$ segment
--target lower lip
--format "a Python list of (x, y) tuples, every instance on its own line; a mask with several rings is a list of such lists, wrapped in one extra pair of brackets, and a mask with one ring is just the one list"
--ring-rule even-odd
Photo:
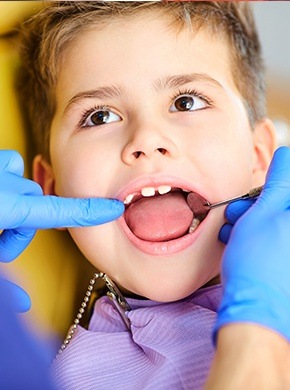
[(135, 236), (132, 232), (128, 227), (123, 216), (117, 220), (125, 234), (135, 247), (141, 251), (148, 254), (158, 256), (162, 256), (174, 254), (183, 251), (194, 243), (202, 230), (205, 220), (201, 223), (195, 231), (180, 238), (169, 241), (163, 242), (151, 242), (142, 240)]

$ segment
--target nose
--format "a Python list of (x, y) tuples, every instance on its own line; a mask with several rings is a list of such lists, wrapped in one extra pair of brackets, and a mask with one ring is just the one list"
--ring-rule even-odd
[(177, 156), (177, 147), (175, 143), (167, 133), (166, 136), (155, 126), (146, 126), (140, 126), (139, 128), (135, 128), (128, 143), (125, 146), (122, 152), (122, 159), (125, 164), (130, 165), (134, 164), (137, 161), (148, 159), (152, 159), (162, 157), (169, 157), (173, 158)]

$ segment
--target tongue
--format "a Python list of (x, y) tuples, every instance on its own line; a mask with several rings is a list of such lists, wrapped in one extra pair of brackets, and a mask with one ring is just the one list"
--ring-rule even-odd
[(168, 241), (182, 236), (189, 231), (188, 230), (193, 218), (193, 213), (189, 207), (182, 192), (173, 192), (163, 195), (158, 195), (153, 197), (143, 198), (129, 206), (125, 213), (125, 219), (128, 226), (137, 237), (143, 240), (154, 242)]

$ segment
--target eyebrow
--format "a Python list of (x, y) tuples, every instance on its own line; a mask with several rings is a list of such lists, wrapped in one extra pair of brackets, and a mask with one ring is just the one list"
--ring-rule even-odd
[(83, 91), (78, 93), (71, 98), (68, 103), (65, 109), (66, 112), (71, 105), (76, 103), (81, 100), (86, 99), (93, 99), (91, 98), (97, 99), (95, 98), (102, 99), (119, 97), (123, 95), (124, 95), (125, 91), (122, 87), (116, 86), (104, 86), (106, 87), (101, 87), (93, 90)]
[[(221, 88), (224, 88), (217, 80), (206, 74), (202, 73), (194, 73), (190, 74), (175, 75), (168, 76), (157, 79), (153, 84), (153, 86), (156, 91), (161, 90), (176, 88), (189, 83), (194, 82), (204, 82), (212, 84)], [(121, 86), (105, 86), (92, 90), (82, 91), (73, 96), (69, 101), (65, 108), (64, 112), (66, 112), (70, 106), (84, 99), (98, 99), (117, 98), (122, 96), (126, 94), (125, 88)]]
[(169, 88), (175, 88), (193, 82), (205, 82), (216, 85), (217, 86), (221, 88), (223, 88), (223, 87), (219, 81), (204, 73), (193, 73), (191, 74), (175, 75), (157, 79), (154, 84), (154, 86), (156, 90), (161, 90)]

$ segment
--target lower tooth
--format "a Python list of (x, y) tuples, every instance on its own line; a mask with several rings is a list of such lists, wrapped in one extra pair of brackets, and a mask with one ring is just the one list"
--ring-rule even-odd
[(200, 224), (200, 220), (198, 218), (194, 218), (189, 228), (189, 232), (188, 232), (189, 234), (194, 232), (199, 225)]

